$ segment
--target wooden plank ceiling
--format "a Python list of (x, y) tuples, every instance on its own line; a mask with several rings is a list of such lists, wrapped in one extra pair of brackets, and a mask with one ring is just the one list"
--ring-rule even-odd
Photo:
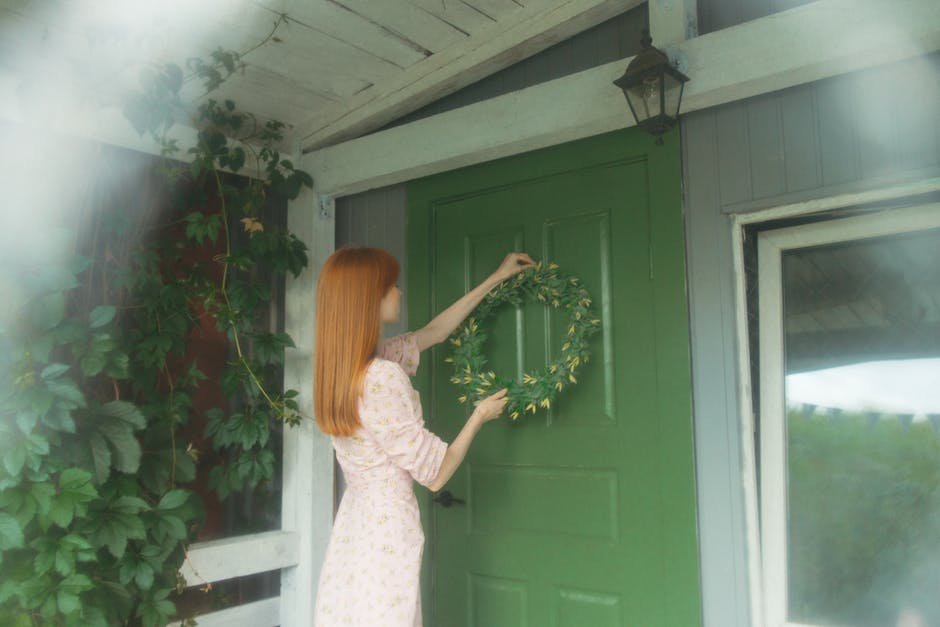
[[(184, 67), (188, 57), (206, 57), (218, 47), (243, 53), (244, 71), (210, 95), (217, 99), (230, 98), (260, 118), (285, 121), (292, 137), (307, 149), (332, 144), (367, 132), (561, 40), (635, 6), (639, 0), (325, 0), (171, 0), (145, 2), (134, 0), (0, 0), (0, 85), (7, 86), (0, 96), (15, 94), (21, 112), (43, 102), (71, 111), (89, 107), (118, 107), (127, 91), (134, 88), (141, 69), (152, 63), (174, 62)], [(186, 100), (197, 101), (202, 95), (200, 86), (191, 79), (183, 90)]]

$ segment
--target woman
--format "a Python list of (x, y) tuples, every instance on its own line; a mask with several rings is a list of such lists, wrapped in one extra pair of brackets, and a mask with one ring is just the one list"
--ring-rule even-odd
[(420, 351), (444, 341), (494, 286), (535, 264), (525, 253), (510, 253), (493, 274), (419, 330), (379, 342), (382, 325), (399, 321), (401, 292), (396, 284), (400, 266), (389, 253), (375, 248), (353, 247), (336, 250), (323, 267), (318, 284), (315, 377), (315, 412), (319, 429), (330, 435), (348, 487), (338, 510), (320, 577), (315, 616), (315, 627), (349, 626), (370, 627), (421, 627), (419, 575), (424, 542), (412, 481), (416, 481), (436, 492), (446, 484), (466, 455), (469, 445), (483, 424), (498, 417), (506, 405), (505, 388), (479, 402), (455, 440), (449, 446), (424, 427), (419, 396), (407, 377), (416, 373)]

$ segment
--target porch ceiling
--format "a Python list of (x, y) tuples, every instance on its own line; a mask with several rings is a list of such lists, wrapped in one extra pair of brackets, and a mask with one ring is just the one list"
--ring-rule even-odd
[[(184, 67), (188, 57), (206, 57), (216, 47), (242, 52), (246, 68), (211, 95), (217, 99), (230, 98), (263, 120), (274, 118), (286, 123), (291, 137), (306, 147), (323, 146), (362, 134), (639, 4), (640, 0), (237, 0), (218, 0), (143, 2), (120, 0), (0, 0), (0, 117), (19, 119), (31, 116), (116, 118), (101, 110), (119, 110), (124, 94), (136, 86), (140, 70), (150, 63), (174, 62)], [(183, 95), (192, 104), (204, 95), (196, 80), (188, 80)]]

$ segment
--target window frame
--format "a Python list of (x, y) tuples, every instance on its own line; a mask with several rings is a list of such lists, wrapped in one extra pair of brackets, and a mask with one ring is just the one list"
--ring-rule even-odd
[[(760, 406), (759, 417), (753, 416), (747, 339), (746, 288), (743, 266), (743, 231), (744, 219), (735, 225), (735, 246), (738, 286), (738, 318), (742, 392), (742, 433), (745, 438), (745, 482), (748, 499), (748, 532), (752, 589), (752, 614), (763, 627), (819, 627), (787, 621), (788, 590), (786, 515), (786, 456), (782, 266), (782, 254), (787, 250), (940, 228), (940, 203), (928, 203), (909, 207), (884, 209), (874, 212), (764, 231), (758, 233), (758, 281)], [(760, 432), (760, 442), (753, 435)], [(759, 446), (759, 468), (756, 454)]]

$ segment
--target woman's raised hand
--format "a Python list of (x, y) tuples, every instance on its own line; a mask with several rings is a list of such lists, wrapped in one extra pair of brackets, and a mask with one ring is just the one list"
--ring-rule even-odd
[(508, 401), (507, 394), (507, 389), (503, 388), (495, 393), (479, 401), (473, 413), (482, 422), (486, 422), (498, 418), (503, 411)]
[(505, 280), (530, 267), (534, 267), (535, 263), (527, 253), (512, 252), (506, 256), (495, 273), (500, 280)]

